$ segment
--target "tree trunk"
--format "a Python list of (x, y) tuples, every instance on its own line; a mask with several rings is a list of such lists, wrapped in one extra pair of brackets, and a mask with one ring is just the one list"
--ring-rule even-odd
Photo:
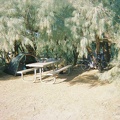
[(95, 35), (96, 43), (96, 53), (99, 54), (100, 52), (100, 40), (98, 35)]
[(18, 50), (19, 46), (16, 40), (15, 39), (14, 46), (14, 55), (16, 56), (18, 54)]
[(79, 53), (77, 52), (77, 48), (74, 48), (73, 53), (74, 58), (73, 65), (76, 65), (77, 64), (78, 56)]
[(110, 60), (110, 45), (109, 47), (108, 42), (106, 42), (106, 56), (105, 54), (106, 58), (106, 61), (109, 62)]

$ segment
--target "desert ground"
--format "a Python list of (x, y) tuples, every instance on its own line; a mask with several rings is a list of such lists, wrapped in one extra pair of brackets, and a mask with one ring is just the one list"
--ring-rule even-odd
[(110, 83), (106, 81), (99, 81), (96, 75), (99, 72), (96, 70), (92, 70), (84, 72), (80, 72), (79, 68), (74, 68), (69, 75), (63, 74), (59, 74), (57, 78), (57, 80), (55, 84), (44, 83), (40, 83), (39, 80), (35, 83), (32, 82), (33, 78), (33, 74), (26, 75), (25, 77), (26, 81), (22, 81), (20, 76), (15, 77), (15, 76), (5, 74), (5, 73), (1, 72), (0, 75), (0, 120), (120, 120), (120, 89), (119, 85), (115, 82)]

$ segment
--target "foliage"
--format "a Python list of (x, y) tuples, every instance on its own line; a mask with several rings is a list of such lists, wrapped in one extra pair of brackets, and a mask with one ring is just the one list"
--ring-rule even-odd
[(39, 11), (38, 16), (40, 16), (41, 17), (37, 19), (41, 19), (43, 20), (39, 21), (40, 29), (39, 27), (40, 38), (38, 38), (37, 45), (40, 47), (37, 47), (38, 51), (41, 50), (41, 54), (43, 52), (49, 51), (50, 54), (47, 56), (57, 57), (57, 58), (62, 56), (67, 59), (69, 59), (71, 55), (72, 51), (70, 40), (67, 39), (68, 34), (70, 37), (69, 30), (65, 25), (65, 19), (69, 17), (71, 17), (73, 9), (73, 8), (69, 2), (62, 0), (60, 3), (59, 0), (54, 0), (48, 3), (50, 4), (45, 6), (47, 7), (44, 7), (43, 11)]
[[(81, 55), (86, 54), (87, 50), (85, 50), (82, 49), (85, 48), (93, 41), (96, 41), (96, 37), (97, 35), (100, 40), (103, 40), (103, 34), (105, 34), (106, 33), (110, 38), (113, 34), (113, 19), (114, 15), (113, 11), (108, 8), (106, 8), (105, 3), (107, 4), (110, 3), (106, 1), (104, 4), (97, 0), (93, 1), (88, 0), (86, 1), (81, 1), (77, 0), (74, 2), (73, 0), (72, 2), (75, 9), (73, 13), (73, 17), (68, 19), (66, 24), (71, 30), (73, 34), (73, 38), (75, 41), (77, 45), (77, 50), (78, 50), (80, 54), (78, 55), (83, 56)], [(81, 52), (82, 50), (83, 50), (83, 52)], [(87, 45), (86, 43), (87, 41)]]
[(93, 41), (97, 41), (97, 37), (99, 41), (103, 41), (107, 38), (111, 42), (117, 43), (118, 50), (120, 48), (120, 44), (118, 44), (120, 41), (120, 31), (119, 33), (120, 25), (120, 12), (119, 14), (120, 7), (119, 0), (85, 0), (87, 1), (81, 0), (60, 0), (62, 1), (56, 0), (44, 0), (46, 1), (40, 0), (9, 0), (5, 1), (1, 0), (0, 3), (0, 49), (3, 51), (16, 51), (15, 46), (19, 47), (20, 45), (24, 50), (22, 51), (29, 51), (29, 49), (36, 52), (36, 55), (47, 57), (63, 57), (70, 62), (74, 62), (78, 55), (81, 57), (84, 53), (87, 57), (87, 49)]
[(24, 22), (23, 16), (21, 15), (20, 14), (21, 11), (18, 12), (17, 10), (19, 10), (20, 5), (19, 1), (15, 2), (17, 1), (5, 1), (1, 4), (0, 5), (1, 6), (0, 13), (0, 35), (1, 49), (4, 49), (6, 51), (11, 51), (11, 50), (13, 51), (14, 42), (19, 40), (23, 42), (22, 43), (23, 45), (27, 43), (30, 40), (23, 34), (25, 33)]

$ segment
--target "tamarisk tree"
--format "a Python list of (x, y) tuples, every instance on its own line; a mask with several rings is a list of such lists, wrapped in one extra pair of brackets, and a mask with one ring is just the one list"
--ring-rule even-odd
[(71, 17), (73, 9), (72, 5), (66, 0), (67, 1), (62, 0), (60, 3), (59, 0), (50, 0), (52, 1), (48, 1), (49, 3), (48, 5), (47, 2), (41, 6), (43, 8), (42, 11), (39, 8), (38, 16), (39, 26), (40, 24), (39, 29), (40, 37), (37, 43), (37, 45), (40, 46), (36, 48), (43, 50), (42, 51), (46, 53), (49, 51), (49, 55), (55, 57), (62, 57), (66, 59), (67, 61), (71, 61), (72, 53), (71, 43), (69, 39), (68, 40), (68, 36), (70, 36), (69, 32), (70, 32), (68, 28), (65, 25), (65, 19)]
[(11, 51), (15, 51), (17, 55), (18, 51), (18, 47), (21, 45), (23, 47), (25, 47), (25, 45), (30, 44), (32, 47), (33, 45), (30, 39), (27, 35), (27, 34), (26, 30), (27, 31), (25, 23), (25, 18), (27, 13), (26, 9), (27, 9), (26, 5), (26, 1), (24, 0), (20, 1), (22, 0), (16, 0), (18, 1), (14, 0), (10, 0), (6, 1), (1, 1), (0, 8), (0, 40), (1, 38), (0, 43), (1, 43), (0, 46), (1, 49), (7, 51), (5, 52)]
[(83, 56), (81, 55), (86, 54), (87, 56), (87, 48), (92, 41), (95, 41), (97, 46), (96, 49), (98, 54), (100, 50), (100, 41), (103, 40), (103, 34), (109, 34), (109, 37), (113, 35), (113, 19), (114, 15), (112, 11), (108, 8), (106, 7), (108, 4), (107, 2), (105, 7), (104, 5), (104, 4), (98, 0), (93, 1), (89, 0), (83, 1), (75, 0), (77, 1), (71, 1), (75, 9), (73, 13), (73, 17), (66, 20), (66, 24), (69, 28), (73, 34), (73, 39), (76, 43), (77, 51), (79, 52), (79, 56)]

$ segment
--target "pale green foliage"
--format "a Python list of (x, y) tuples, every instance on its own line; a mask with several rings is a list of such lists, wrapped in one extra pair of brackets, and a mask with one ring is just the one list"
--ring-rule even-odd
[[(71, 4), (66, 1), (62, 0), (62, 1), (57, 0), (53, 0), (49, 1), (49, 0), (45, 3), (47, 4), (43, 3), (41, 6), (41, 9), (38, 10), (38, 22), (39, 26), (40, 38), (38, 38), (37, 44), (38, 48), (37, 46), (38, 51), (45, 52), (46, 47), (50, 50), (48, 51), (53, 53), (53, 55), (58, 55), (55, 57), (61, 57), (61, 55), (62, 53), (67, 55), (68, 56), (72, 53), (68, 53), (72, 51), (69, 50), (72, 50), (71, 41), (67, 39), (65, 39), (66, 36), (70, 36), (69, 31), (66, 27), (64, 21), (65, 23), (65, 19), (71, 16), (72, 14), (73, 9), (71, 5)], [(45, 49), (42, 49), (43, 48)]]
[(25, 16), (29, 14), (30, 16), (29, 11), (29, 6), (31, 3), (32, 5), (31, 0), (9, 0), (7, 1), (2, 2), (2, 4), (0, 4), (0, 37), (1, 41), (0, 42), (1, 42), (0, 49), (4, 49), (6, 51), (12, 51), (10, 50), (14, 51), (14, 42), (17, 41), (21, 41), (23, 46), (24, 47), (26, 46), (24, 45), (31, 44), (29, 45), (33, 46), (32, 40), (31, 42), (29, 35), (28, 37), (26, 33), (27, 29), (25, 25)]
[[(75, 1), (71, 1), (75, 9), (73, 13), (73, 17), (66, 20), (66, 26), (69, 27), (69, 28), (73, 34), (73, 38), (77, 43), (77, 44), (79, 47), (77, 47), (80, 54), (79, 53), (80, 57), (82, 55), (81, 52), (83, 48), (83, 47), (80, 47), (81, 45), (83, 42), (82, 43), (80, 42), (83, 38), (84, 37), (88, 40), (88, 44), (84, 44), (81, 46), (84, 46), (85, 49), (87, 45), (93, 41), (95, 41), (95, 35), (100, 36), (98, 37), (102, 39), (103, 35), (103, 33), (109, 33), (110, 38), (113, 34), (113, 22), (114, 12), (109, 10), (110, 9), (105, 8), (101, 2), (97, 1), (97, 0), (92, 2), (91, 0), (82, 1), (76, 0)], [(108, 4), (110, 3), (106, 1), (106, 2), (104, 1), (104, 4)], [(78, 45), (79, 43), (80, 45)], [(87, 53), (87, 50), (86, 51)]]
[[(11, 8), (9, 8), (13, 5), (9, 2), (11, 1), (7, 1), (7, 5), (6, 2), (3, 2), (1, 5), (1, 6), (5, 6), (1, 8), (0, 11), (1, 16), (0, 19), (0, 36), (1, 42), (0, 40), (1, 44), (1, 49), (5, 49), (7, 51), (11, 50), (13, 46), (14, 42), (15, 39), (19, 39), (18, 25), (21, 25), (22, 21), (21, 20), (16, 18), (12, 18), (11, 16), (16, 13), (15, 9)], [(3, 15), (4, 12), (4, 17)]]
[[(86, 47), (87, 47), (89, 43), (87, 39), (84, 37), (82, 39), (81, 37), (80, 44), (78, 44), (77, 48), (82, 48), (81, 49), (81, 52), (80, 50), (79, 54), (81, 58), (84, 54), (87, 59), (87, 51)], [(78, 49), (78, 50), (79, 50), (80, 49)]]
[[(87, 53), (86, 47), (93, 41), (95, 41), (95, 35), (99, 36), (100, 39), (103, 40), (103, 33), (107, 34), (110, 41), (112, 42), (119, 43), (120, 35), (119, 31), (120, 27), (119, 22), (120, 24), (120, 15), (119, 11), (120, 9), (119, 4), (119, 0), (81, 0), (44, 0), (9, 0), (5, 1), (1, 0), (0, 3), (0, 44), (0, 49), (4, 49), (8, 51), (14, 48), (14, 41), (17, 41), (21, 42), (24, 49), (28, 43), (33, 47), (37, 47), (37, 54), (47, 53), (51, 56), (55, 57), (54, 54), (58, 57), (62, 56), (68, 59), (73, 59), (73, 51), (76, 50), (78, 51), (80, 56)], [(38, 34), (37, 38), (35, 35), (36, 31)], [(120, 49), (119, 44), (117, 44)]]

